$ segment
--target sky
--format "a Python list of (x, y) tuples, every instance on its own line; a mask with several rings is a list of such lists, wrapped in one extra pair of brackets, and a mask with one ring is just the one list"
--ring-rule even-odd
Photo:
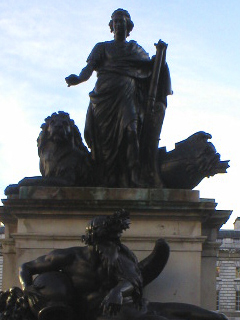
[(96, 76), (78, 86), (67, 88), (64, 78), (72, 73), (78, 74), (86, 64), (86, 59), (97, 42), (112, 40), (113, 36), (110, 32), (108, 25), (112, 12), (119, 7), (129, 11), (135, 26), (128, 39), (137, 41), (151, 56), (155, 54), (154, 44), (160, 39), (168, 43), (167, 59), (170, 70), (174, 94), (168, 100), (168, 106), (161, 136), (160, 146), (166, 146), (168, 151), (173, 149), (175, 143), (184, 139), (198, 131), (205, 131), (212, 135), (211, 141), (221, 155), (221, 160), (230, 160), (230, 167), (227, 173), (204, 179), (196, 188), (200, 193), (201, 198), (216, 199), (218, 210), (234, 210), (231, 216), (224, 228), (233, 228), (233, 224), (240, 212), (240, 206), (238, 188), (240, 177), (238, 166), (239, 153), (240, 103), (240, 41), (240, 0), (234, 0), (126, 0), (97, 1), (75, 0), (29, 0), (0, 0), (0, 98), (1, 114), (0, 137), (0, 198), (5, 199), (4, 190), (8, 184), (16, 183), (24, 177), (40, 175), (36, 141), (40, 131), (40, 127), (46, 117), (60, 110), (68, 112), (83, 134), (86, 113), (89, 101), (88, 93), (93, 89)]

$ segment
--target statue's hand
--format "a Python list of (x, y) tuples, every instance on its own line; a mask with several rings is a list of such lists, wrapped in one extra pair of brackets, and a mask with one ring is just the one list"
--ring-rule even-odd
[(101, 306), (103, 309), (103, 314), (110, 315), (115, 315), (120, 311), (123, 301), (123, 297), (121, 291), (117, 288), (113, 288), (109, 293), (104, 299), (102, 302)]
[(73, 86), (71, 85), (76, 85), (80, 83), (79, 76), (75, 74), (73, 74), (69, 75), (69, 76), (65, 78), (65, 80), (68, 85), (68, 87)]

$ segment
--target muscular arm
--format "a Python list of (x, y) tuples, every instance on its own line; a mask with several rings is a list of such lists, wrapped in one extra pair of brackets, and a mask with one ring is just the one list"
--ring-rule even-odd
[(74, 259), (74, 254), (68, 249), (61, 249), (59, 250), (55, 250), (51, 252), (47, 255), (43, 256), (40, 257), (35, 260), (25, 263), (19, 268), (19, 279), (23, 290), (32, 284), (32, 276), (38, 274), (51, 271), (57, 271), (70, 264), (71, 264)]

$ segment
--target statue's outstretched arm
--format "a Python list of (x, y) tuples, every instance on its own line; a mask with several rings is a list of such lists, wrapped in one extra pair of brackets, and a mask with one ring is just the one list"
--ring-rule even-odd
[(88, 63), (82, 70), (79, 75), (79, 76), (75, 74), (72, 74), (65, 78), (65, 80), (69, 87), (73, 85), (77, 85), (88, 80), (91, 76), (94, 70), (94, 65), (90, 63)]
[(151, 282), (161, 273), (165, 266), (168, 260), (170, 251), (169, 246), (165, 240), (163, 239), (158, 239), (156, 242), (154, 249), (150, 255), (148, 256), (143, 260), (139, 262), (139, 267), (141, 271), (143, 280), (143, 287), (150, 283)]

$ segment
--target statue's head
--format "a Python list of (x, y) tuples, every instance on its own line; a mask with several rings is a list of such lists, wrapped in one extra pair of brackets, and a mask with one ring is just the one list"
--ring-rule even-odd
[(106, 241), (119, 241), (120, 238), (123, 231), (129, 228), (130, 222), (130, 215), (128, 211), (122, 209), (117, 211), (111, 216), (98, 216), (90, 221), (86, 228), (86, 234), (82, 238), (83, 242), (88, 245), (94, 245), (101, 242)]
[(118, 16), (123, 17), (126, 19), (127, 25), (127, 36), (129, 36), (134, 26), (134, 24), (132, 20), (131, 21), (131, 17), (127, 10), (126, 10), (119, 8), (112, 13), (110, 23), (109, 21), (109, 25), (111, 32), (114, 32), (113, 23), (113, 19)]

